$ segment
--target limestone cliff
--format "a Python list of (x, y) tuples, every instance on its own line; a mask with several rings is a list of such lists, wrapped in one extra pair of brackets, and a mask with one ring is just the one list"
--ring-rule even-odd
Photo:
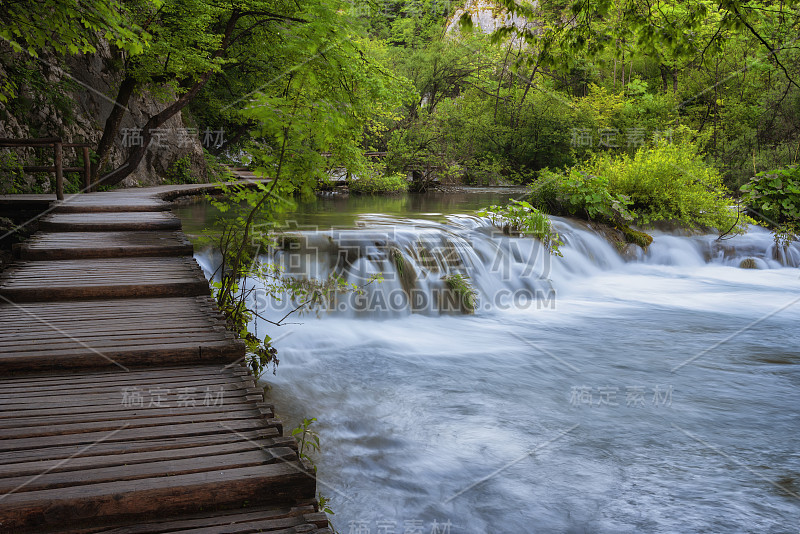
[[(0, 137), (21, 138), (60, 136), (67, 142), (87, 142), (96, 146), (102, 135), (104, 124), (113, 105), (120, 79), (110, 49), (101, 44), (96, 54), (61, 58), (50, 57), (28, 58), (0, 49), (0, 81), (9, 80), (16, 85), (15, 96), (4, 103), (0, 101)], [(187, 137), (187, 128), (196, 127), (184, 116), (177, 114), (162, 126), (164, 133), (157, 147), (152, 145), (145, 158), (133, 174), (122, 183), (127, 186), (162, 184), (168, 171), (178, 159), (189, 157), (193, 178), (205, 182), (207, 169), (199, 136)], [(139, 94), (132, 97), (109, 159), (110, 168), (115, 167), (124, 161), (130, 142), (124, 139), (124, 132), (134, 132), (165, 105), (165, 100), (149, 94)], [(14, 153), (27, 165), (52, 164), (52, 159), (45, 161), (49, 156), (40, 152), (37, 157), (33, 149), (13, 149)], [(25, 176), (26, 185), (33, 191), (49, 192), (51, 180), (46, 175)], [(71, 149), (64, 149), (65, 165), (81, 166), (80, 157)], [(0, 180), (0, 189), (8, 185), (8, 180)], [(0, 148), (1, 153), (11, 150)]]
[[(467, 0), (463, 8), (457, 9), (447, 25), (446, 33), (450, 33), (458, 31), (458, 21), (465, 12), (469, 11), (474, 28), (485, 34), (489, 34), (502, 27), (508, 26), (521, 27), (525, 26), (527, 22), (525, 18), (516, 15), (512, 15), (489, 0)], [(534, 5), (537, 3), (532, 1), (530, 3)]]

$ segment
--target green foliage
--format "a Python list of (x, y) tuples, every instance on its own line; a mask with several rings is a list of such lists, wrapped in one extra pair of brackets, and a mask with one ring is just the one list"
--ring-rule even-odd
[(376, 194), (399, 193), (405, 192), (409, 189), (406, 177), (401, 173), (396, 173), (387, 175), (379, 171), (376, 172), (369, 172), (356, 178), (348, 179), (348, 188), (351, 193), (358, 194)]
[(320, 438), (317, 432), (310, 427), (318, 420), (315, 418), (304, 418), (300, 425), (296, 428), (292, 430), (291, 435), (297, 439), (298, 443), (298, 456), (302, 459), (308, 460), (316, 472), (316, 465), (309, 453), (320, 452)]
[(750, 182), (741, 187), (744, 202), (759, 223), (771, 228), (779, 245), (786, 245), (791, 241), (797, 239), (800, 234), (800, 166), (793, 165), (788, 167), (758, 173)]
[(183, 184), (198, 183), (196, 178), (192, 173), (190, 155), (186, 155), (173, 161), (167, 170), (166, 175), (166, 183), (171, 184)]
[(472, 286), (468, 278), (460, 274), (450, 274), (443, 278), (447, 288), (455, 294), (458, 299), (462, 310), (470, 314), (476, 312), (478, 305), (478, 293)]
[[(222, 184), (223, 200), (211, 200), (221, 214), (217, 233), (208, 235), (222, 254), (222, 261), (214, 277), (214, 295), (231, 328), (248, 344), (248, 360), (256, 376), (270, 365), (278, 365), (269, 335), (260, 338), (247, 329), (256, 318), (278, 327), (293, 313), (302, 313), (333, 299), (342, 292), (359, 291), (357, 287), (335, 276), (325, 280), (310, 280), (287, 277), (277, 269), (258, 260), (259, 250), (276, 242), (273, 227), (276, 215), (295, 208), (294, 196), (312, 196), (317, 183), (327, 179), (327, 168), (340, 168), (357, 175), (369, 167), (362, 148), (364, 136), (381, 129), (383, 120), (389, 118), (409, 93), (408, 86), (402, 78), (390, 76), (373, 46), (354, 34), (347, 18), (342, 16), (344, 5), (338, 0), (297, 4), (300, 12), (293, 12), (291, 39), (278, 39), (275, 51), (260, 42), (258, 50), (248, 52), (263, 58), (278, 53), (281, 57), (281, 72), (265, 85), (263, 72), (257, 75), (258, 85), (254, 94), (247, 94), (247, 105), (236, 114), (253, 129), (247, 147), (255, 174), (271, 182)], [(248, 279), (259, 279), (269, 298), (280, 299), (286, 293), (295, 307), (281, 318), (268, 318), (268, 310), (258, 308), (252, 296), (256, 286), (243, 282)], [(266, 3), (252, 2), (265, 8)]]
[(104, 38), (118, 48), (134, 54), (141, 52), (148, 43), (148, 35), (137, 26), (131, 26), (131, 10), (157, 9), (160, 3), (153, 0), (138, 0), (134, 2), (122, 2), (115, 0), (40, 0), (18, 0), (5, 3), (0, 14), (0, 38), (7, 43), (17, 52), (23, 51), (36, 58), (42, 51), (51, 50), (60, 54), (95, 53), (98, 36)]
[(494, 205), (478, 212), (478, 215), (489, 218), (493, 225), (502, 229), (504, 233), (519, 233), (529, 235), (541, 241), (550, 253), (561, 257), (559, 246), (563, 244), (558, 233), (553, 229), (552, 224), (547, 216), (528, 202), (509, 199), (509, 204), (502, 206)]
[(730, 208), (733, 201), (728, 195), (718, 171), (705, 162), (694, 143), (686, 140), (671, 144), (663, 143), (656, 147), (639, 149), (632, 157), (625, 154), (619, 156), (601, 155), (580, 166), (580, 170), (592, 175), (605, 177), (612, 193), (630, 198), (630, 209), (637, 223), (647, 225), (662, 221), (676, 222), (688, 228), (714, 228), (720, 231), (744, 231), (745, 218), (740, 218), (736, 209)]
[(609, 181), (605, 177), (592, 175), (573, 167), (563, 174), (547, 170), (540, 172), (538, 178), (530, 187), (529, 202), (535, 207), (548, 213), (601, 221), (614, 225), (619, 224), (626, 224), (635, 218), (628, 208), (632, 202), (628, 196), (610, 191)]
[(25, 192), (23, 183), (24, 175), (21, 162), (16, 153), (10, 151), (6, 152), (0, 152), (0, 194), (9, 194)]
[(653, 237), (645, 232), (633, 229), (626, 225), (620, 225), (615, 228), (620, 230), (623, 234), (625, 242), (636, 244), (645, 250), (653, 241)]
[(208, 174), (208, 182), (215, 182), (220, 181), (224, 182), (232, 180), (233, 176), (229, 169), (221, 164), (219, 158), (204, 149), (203, 154)]

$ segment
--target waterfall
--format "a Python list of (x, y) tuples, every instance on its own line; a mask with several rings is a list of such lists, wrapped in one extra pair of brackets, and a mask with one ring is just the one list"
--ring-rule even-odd
[[(564, 243), (560, 248), (563, 257), (554, 256), (536, 239), (506, 235), (483, 218), (464, 215), (450, 215), (445, 223), (374, 215), (361, 216), (357, 228), (310, 231), (293, 231), (283, 234), (277, 247), (261, 257), (262, 261), (279, 266), (285, 276), (321, 280), (336, 275), (359, 290), (338, 295), (315, 311), (359, 317), (462, 313), (466, 311), (461, 296), (448, 282), (458, 275), (466, 279), (477, 294), (475, 312), (553, 306), (555, 287), (605, 271), (622, 269), (631, 264), (691, 267), (710, 265), (737, 267), (746, 259), (750, 268), (769, 269), (800, 266), (800, 246), (777, 247), (769, 231), (752, 225), (747, 234), (722, 240), (716, 235), (678, 235), (665, 232), (653, 232), (654, 241), (646, 251), (634, 245), (621, 246), (611, 241), (605, 234), (582, 221), (553, 217), (552, 222)], [(262, 291), (260, 297), (269, 301), (261, 303), (276, 311), (290, 310), (293, 305), (289, 298), (272, 299)], [(207, 251), (197, 258), (208, 274), (220, 259)]]

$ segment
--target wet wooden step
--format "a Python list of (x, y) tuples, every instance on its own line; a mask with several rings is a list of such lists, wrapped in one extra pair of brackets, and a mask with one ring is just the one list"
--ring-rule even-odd
[(188, 363), (233, 362), (244, 356), (243, 344), (225, 329), (224, 322), (210, 297), (186, 297), (150, 299), (119, 299), (107, 301), (84, 301), (33, 303), (0, 303), (0, 371), (17, 372), (51, 369), (128, 367), (149, 365), (160, 366)]
[(209, 294), (209, 287), (204, 275), (194, 259), (189, 257), (169, 257), (163, 258), (143, 257), (139, 258), (125, 258), (37, 261), (19, 261), (0, 275), (0, 296), (15, 302), (76, 300), (107, 298), (198, 296)]
[(92, 259), (99, 258), (157, 256), (171, 256), (192, 255), (193, 247), (182, 232), (131, 231), (129, 232), (73, 232), (37, 233), (20, 247), (20, 258), (27, 260)]
[(131, 211), (133, 212), (65, 213), (53, 213), (42, 218), (39, 223), (40, 230), (53, 232), (78, 231), (113, 231), (136, 230), (178, 230), (181, 226), (180, 219), (170, 212), (158, 211), (153, 212)]
[(169, 211), (170, 203), (145, 192), (129, 191), (104, 192), (67, 196), (64, 201), (57, 202), (52, 205), (52, 211), (59, 213), (91, 213), (114, 212), (149, 211)]

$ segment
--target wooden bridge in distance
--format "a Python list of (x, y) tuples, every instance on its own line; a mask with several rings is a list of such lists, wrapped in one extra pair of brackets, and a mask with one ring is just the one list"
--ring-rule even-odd
[(316, 509), (316, 478), (308, 463), (298, 458), (296, 440), (284, 436), (282, 425), (243, 364), (244, 347), (228, 330), (209, 293), (209, 288), (166, 197), (182, 189), (179, 185), (78, 195), (53, 204), (40, 222), (40, 231), (19, 249), (19, 260), (0, 275), (0, 532), (117, 533), (329, 533), (327, 516)]

